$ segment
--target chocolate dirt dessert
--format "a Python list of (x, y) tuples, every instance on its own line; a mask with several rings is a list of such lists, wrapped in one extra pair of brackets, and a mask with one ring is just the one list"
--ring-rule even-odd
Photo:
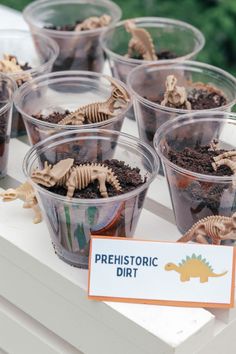
[[(56, 109), (55, 107), (51, 113), (51, 109), (46, 109), (42, 111), (37, 114), (32, 115), (32, 117), (40, 121), (52, 124), (54, 125), (55, 133), (57, 128), (56, 125), (62, 125), (66, 126), (71, 125), (79, 126), (91, 124), (104, 122), (115, 117), (120, 113), (122, 109), (126, 108), (130, 101), (130, 97), (127, 91), (119, 84), (111, 78), (107, 76), (107, 80), (111, 83), (111, 91), (110, 95), (106, 100), (98, 102), (93, 102), (79, 107), (73, 111), (59, 107)], [(40, 129), (38, 125), (32, 124), (27, 124), (27, 128), (30, 133), (30, 137), (33, 144), (41, 140), (47, 136), (48, 130), (52, 132), (53, 127), (49, 127), (47, 132), (47, 130)]]
[[(185, 232), (198, 220), (210, 215), (230, 215), (236, 211), (236, 203), (229, 199), (236, 198), (236, 179), (232, 178), (232, 183), (221, 181), (221, 183), (206, 181), (182, 174), (176, 173), (173, 171), (170, 184), (172, 198), (177, 210), (176, 215), (178, 225), (181, 225), (181, 231)], [(195, 148), (187, 147), (181, 150), (173, 150), (170, 148), (167, 154), (167, 158), (176, 165), (192, 172), (204, 175), (226, 177), (231, 176), (236, 177), (236, 150), (232, 150), (228, 151), (224, 149), (219, 149), (216, 140), (209, 145), (203, 146), (196, 146)]]
[[(52, 25), (43, 27), (48, 30), (63, 32), (73, 32), (79, 34), (71, 39), (65, 38), (64, 40), (60, 38), (60, 43), (58, 43), (61, 49), (58, 57), (53, 67), (53, 71), (72, 70), (83, 70), (101, 72), (104, 62), (104, 56), (101, 48), (99, 44), (99, 35), (97, 34), (83, 36), (83, 32), (102, 28), (108, 26), (112, 20), (111, 16), (105, 14), (99, 17), (94, 16), (83, 20), (77, 20), (74, 24)], [(57, 36), (53, 37), (57, 42)]]
[[(144, 184), (146, 180), (142, 177), (138, 168), (132, 168), (121, 161), (114, 159), (93, 163), (89, 162), (77, 161), (71, 158), (66, 158), (51, 166), (45, 161), (44, 168), (34, 170), (30, 176), (33, 181), (58, 197), (61, 196), (67, 197), (61, 208), (57, 203), (51, 202), (51, 197), (44, 193), (41, 199), (43, 207), (47, 212), (47, 218), (54, 235), (53, 243), (55, 251), (59, 256), (68, 262), (68, 258), (63, 256), (61, 249), (71, 252), (76, 256), (83, 257), (79, 266), (87, 268), (88, 259), (90, 234), (126, 237), (130, 236), (133, 228), (137, 223), (139, 215), (139, 211), (142, 207), (145, 196), (145, 191), (141, 192), (138, 198), (131, 198), (126, 201), (121, 201), (115, 200), (103, 204), (101, 200), (121, 195), (130, 192)], [(95, 204), (92, 199), (96, 199)], [(82, 199), (81, 204), (78, 200)], [(100, 198), (101, 203), (97, 202)]]

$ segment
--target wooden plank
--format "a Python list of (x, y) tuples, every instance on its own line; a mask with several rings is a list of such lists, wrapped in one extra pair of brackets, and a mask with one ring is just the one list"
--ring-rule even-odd
[(77, 350), (57, 336), (10, 303), (2, 297), (0, 297), (0, 344), (7, 353), (16, 354), (24, 354), (28, 353), (39, 354), (84, 354)]

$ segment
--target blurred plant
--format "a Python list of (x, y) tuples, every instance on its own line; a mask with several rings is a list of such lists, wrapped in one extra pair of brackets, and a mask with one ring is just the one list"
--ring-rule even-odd
[[(123, 18), (130, 18), (144, 16), (151, 16), (168, 17), (182, 20), (188, 22), (197, 27), (203, 32), (206, 38), (206, 46), (199, 55), (197, 59), (220, 67), (236, 75), (236, 42), (235, 38), (236, 28), (236, 1), (232, 0), (180, 0), (176, 1), (172, 0), (114, 0), (118, 5), (122, 7), (123, 13)], [(1, 0), (1, 3), (20, 10), (30, 2), (29, 0)]]

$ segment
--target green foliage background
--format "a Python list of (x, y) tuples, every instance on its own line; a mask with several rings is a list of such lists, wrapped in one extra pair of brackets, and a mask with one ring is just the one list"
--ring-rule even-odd
[[(123, 18), (128, 18), (144, 16), (153, 16), (166, 17), (178, 19), (188, 22), (197, 27), (203, 32), (206, 38), (206, 43), (205, 47), (198, 57), (199, 60), (218, 66), (236, 75), (236, 0), (114, 0), (123, 9)], [(21, 10), (31, 1), (28, 0), (0, 0), (0, 4), (4, 4), (11, 7)]]

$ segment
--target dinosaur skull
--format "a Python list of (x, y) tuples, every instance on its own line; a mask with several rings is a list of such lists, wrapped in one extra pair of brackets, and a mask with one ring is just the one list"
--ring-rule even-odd
[(131, 32), (132, 30), (132, 29), (136, 28), (136, 27), (135, 23), (131, 20), (127, 20), (124, 25), (127, 32)]
[(177, 80), (175, 76), (173, 75), (168, 75), (166, 79), (166, 88), (168, 92), (169, 92), (173, 91), (177, 83)]
[(17, 199), (17, 194), (15, 190), (11, 188), (9, 189), (8, 189), (3, 193), (0, 195), (3, 197), (3, 201), (8, 202), (6, 201), (11, 201)]
[(47, 187), (51, 187), (55, 185), (56, 184), (56, 180), (52, 174), (51, 172), (52, 168), (52, 166), (47, 163), (49, 162), (45, 161), (44, 168), (45, 169), (39, 170), (37, 169), (33, 171), (31, 177), (34, 182), (38, 184), (40, 184)]

